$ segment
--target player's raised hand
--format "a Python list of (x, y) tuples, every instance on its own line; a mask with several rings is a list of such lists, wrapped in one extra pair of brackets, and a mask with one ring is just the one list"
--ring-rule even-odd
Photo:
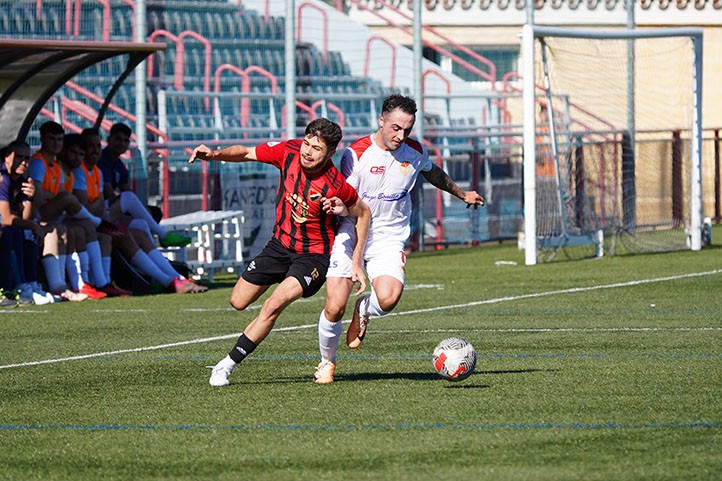
[(484, 206), (485, 202), (484, 198), (478, 193), (474, 191), (465, 191), (464, 194), (463, 200), (467, 205), (467, 209), (473, 206), (475, 210), (480, 206)]
[(188, 161), (190, 163), (194, 163), (196, 159), (204, 160), (208, 160), (208, 156), (212, 153), (212, 149), (203, 144), (202, 144), (194, 149)]
[(28, 178), (27, 181), (22, 183), (21, 188), (22, 193), (28, 198), (31, 199), (34, 197), (36, 191), (35, 188), (34, 182), (32, 178)]

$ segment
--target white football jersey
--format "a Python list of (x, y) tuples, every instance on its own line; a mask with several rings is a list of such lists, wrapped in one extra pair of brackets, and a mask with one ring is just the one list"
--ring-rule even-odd
[[(379, 240), (405, 242), (410, 234), (410, 218), (412, 211), (411, 191), (415, 184), (420, 171), (430, 171), (433, 166), (428, 156), (427, 150), (418, 141), (407, 139), (396, 151), (386, 151), (376, 145), (370, 135), (356, 141), (345, 150), (341, 162), (341, 171), (347, 178), (348, 183), (356, 189), (361, 199), (369, 206), (371, 213), (371, 223), (367, 241)], [(354, 227), (353, 218), (342, 220), (340, 231), (353, 232)]]

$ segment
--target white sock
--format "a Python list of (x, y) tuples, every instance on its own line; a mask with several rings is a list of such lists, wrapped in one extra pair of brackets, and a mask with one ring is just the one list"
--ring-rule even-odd
[(161, 270), (155, 264), (142, 250), (138, 250), (131, 260), (131, 264), (139, 269), (143, 274), (147, 275), (164, 286), (168, 286), (175, 278), (174, 276), (170, 276), (166, 274)]
[(84, 282), (88, 284), (92, 284), (89, 275), (89, 259), (87, 251), (81, 251), (77, 253), (80, 260), (80, 274), (81, 278)]
[(318, 331), (319, 347), (322, 360), (327, 360), (335, 363), (339, 340), (342, 333), (342, 322), (330, 322), (325, 315), (325, 310), (322, 310), (318, 323)]
[(232, 370), (236, 367), (238, 363), (237, 363), (228, 355), (227, 355), (217, 364), (221, 364), (225, 367), (231, 368), (229, 369)]
[(107, 285), (110, 281), (106, 277), (105, 272), (103, 267), (102, 256), (99, 242), (96, 240), (87, 243), (86, 248), (89, 260), (89, 267), (94, 284), (95, 287), (101, 287)]
[(44, 269), (45, 275), (50, 291), (57, 292), (62, 289), (65, 290), (65, 281), (60, 276), (59, 260), (57, 256), (47, 255), (42, 258), (41, 263)]
[(160, 240), (167, 235), (167, 231), (155, 221), (147, 209), (133, 192), (125, 191), (120, 194), (120, 206), (123, 213), (129, 214), (132, 218), (144, 220), (147, 224), (152, 232), (158, 236)]
[(161, 252), (156, 249), (154, 249), (146, 253), (151, 260), (165, 273), (174, 277), (177, 277), (179, 274), (172, 266), (167, 258), (163, 256)]
[(373, 317), (379, 317), (388, 314), (388, 312), (382, 310), (379, 304), (378, 298), (375, 291), (372, 289), (371, 295), (366, 297), (359, 305), (359, 314), (367, 314)]
[(66, 272), (70, 286), (73, 290), (78, 291), (84, 286), (84, 283), (81, 276), (81, 263), (79, 254), (77, 252), (73, 252), (72, 254), (66, 257)]
[(72, 215), (73, 218), (80, 219), (84, 219), (92, 221), (96, 227), (100, 225), (101, 221), (100, 217), (95, 216), (88, 211), (85, 206), (81, 206), (80, 210), (76, 213)]

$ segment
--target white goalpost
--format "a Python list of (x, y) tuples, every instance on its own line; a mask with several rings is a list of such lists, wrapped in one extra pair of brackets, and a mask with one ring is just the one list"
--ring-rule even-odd
[(677, 28), (630, 30), (599, 30), (559, 28), (524, 25), (522, 39), (523, 73), (524, 233), (525, 264), (530, 265), (562, 255), (571, 258), (684, 249), (699, 250), (702, 246), (701, 134), (702, 28)]

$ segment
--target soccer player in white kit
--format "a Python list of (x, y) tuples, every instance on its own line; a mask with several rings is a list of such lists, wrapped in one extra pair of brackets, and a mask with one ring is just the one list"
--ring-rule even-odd
[[(475, 208), (485, 203), (483, 197), (475, 191), (462, 191), (442, 169), (432, 163), (424, 146), (408, 137), (415, 122), (416, 104), (413, 99), (400, 95), (392, 95), (384, 99), (378, 129), (375, 133), (357, 140), (346, 149), (341, 160), (341, 171), (371, 210), (371, 221), (364, 257), (366, 272), (371, 282), (371, 293), (357, 298), (351, 322), (347, 332), (347, 346), (353, 349), (359, 348), (364, 338), (370, 317), (378, 317), (390, 313), (398, 303), (404, 289), (406, 260), (404, 246), (410, 234), (410, 221), (412, 209), (411, 192), (419, 174), (436, 187), (453, 195)], [(332, 383), (336, 365), (336, 353), (342, 330), (341, 320), (354, 285), (350, 270), (355, 239), (353, 215), (342, 218), (334, 243), (327, 275), (327, 290), (326, 305), (319, 317), (319, 344), (321, 359), (314, 376), (314, 383), (323, 384)]]

